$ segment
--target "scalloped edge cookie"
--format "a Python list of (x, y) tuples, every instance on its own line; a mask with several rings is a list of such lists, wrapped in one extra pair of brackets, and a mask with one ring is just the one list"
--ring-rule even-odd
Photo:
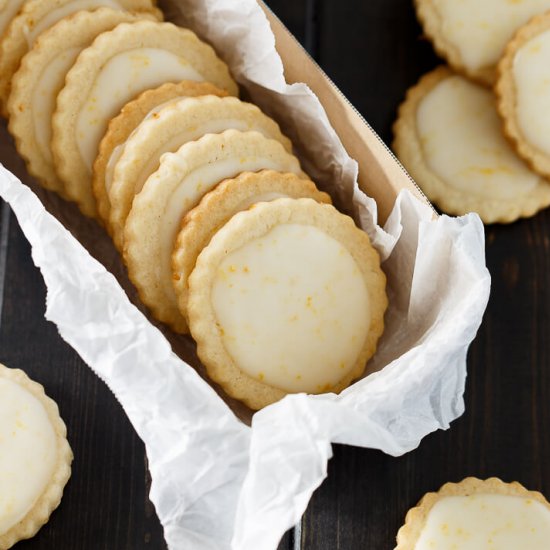
[(229, 94), (208, 82), (200, 82), (183, 80), (177, 83), (166, 83), (156, 88), (147, 90), (125, 105), (118, 116), (112, 119), (109, 123), (107, 131), (100, 143), (99, 153), (94, 164), (93, 171), (92, 189), (97, 203), (98, 213), (111, 237), (113, 234), (109, 221), (111, 207), (105, 181), (107, 172), (113, 169), (110, 165), (112, 157), (116, 149), (124, 144), (143, 120), (164, 104), (178, 98), (208, 95), (216, 95), (220, 97), (225, 97)]
[[(163, 50), (185, 58), (191, 67), (207, 81), (228, 90), (231, 95), (236, 95), (238, 90), (226, 64), (219, 58), (211, 46), (199, 39), (192, 31), (178, 27), (171, 23), (160, 23), (148, 21), (141, 21), (134, 23), (123, 23), (113, 30), (99, 35), (91, 46), (82, 51), (75, 64), (67, 75), (65, 86), (58, 96), (57, 109), (52, 120), (53, 131), (52, 148), (57, 173), (64, 183), (67, 194), (74, 200), (85, 215), (97, 218), (97, 209), (92, 189), (92, 173), (82, 157), (76, 140), (78, 115), (84, 107), (93, 88), (97, 75), (108, 61), (117, 55), (138, 48), (151, 48)], [(101, 119), (98, 123), (108, 125), (108, 120)]]
[(530, 165), (532, 169), (546, 178), (550, 178), (550, 156), (531, 144), (523, 134), (516, 116), (516, 107), (517, 101), (515, 81), (513, 73), (514, 60), (518, 51), (530, 40), (543, 32), (550, 31), (550, 11), (533, 18), (525, 25), (519, 29), (515, 36), (508, 44), (504, 54), (497, 67), (498, 78), (495, 87), (495, 91), (497, 98), (497, 109), (504, 122), (504, 132), (520, 156)]
[(462, 215), (475, 211), (486, 224), (498, 222), (503, 223), (510, 223), (521, 217), (529, 217), (550, 204), (550, 183), (542, 179), (533, 192), (522, 197), (522, 203), (518, 200), (483, 200), (459, 191), (448, 185), (430, 169), (424, 159), (420, 138), (417, 132), (416, 117), (418, 107), (423, 98), (444, 79), (458, 75), (445, 66), (441, 66), (421, 77), (419, 82), (408, 90), (405, 100), (399, 107), (397, 120), (394, 124), (394, 141), (392, 147), (404, 167), (416, 181), (429, 199), (447, 213), (457, 215)]
[(204, 247), (206, 247), (218, 229), (227, 223), (232, 216), (241, 211), (247, 209), (256, 202), (255, 198), (268, 196), (273, 193), (279, 196), (269, 200), (282, 197), (295, 198), (310, 198), (318, 202), (330, 204), (331, 200), (329, 195), (318, 190), (312, 180), (305, 180), (294, 174), (264, 170), (256, 173), (248, 172), (242, 173), (236, 178), (225, 180), (205, 195), (197, 206), (187, 213), (178, 234), (172, 256), (173, 282), (178, 301), (178, 307), (183, 316), (187, 319), (188, 286), (188, 278), (195, 266), (197, 258)]
[[(64, 17), (65, 17), (83, 9), (77, 5), (70, 9), (68, 5), (79, 0), (30, 0), (24, 4), (18, 14), (10, 23), (0, 41), (0, 102), (5, 117), (7, 116), (6, 103), (10, 94), (11, 84), (11, 79), (17, 70), (23, 57), (29, 50), (32, 45), (30, 35), (33, 30), (46, 22), (47, 26), (43, 30), (47, 29)], [(163, 16), (151, 0), (113, 0), (119, 5), (121, 10), (144, 11), (155, 13), (160, 20)], [(64, 8), (65, 12), (59, 18), (52, 20), (53, 12)], [(98, 0), (97, 5), (91, 5), (84, 9), (91, 11), (102, 6)]]
[(279, 141), (288, 152), (292, 153), (292, 143), (281, 132), (277, 123), (261, 111), (257, 106), (234, 97), (219, 97), (210, 95), (201, 97), (185, 98), (159, 109), (154, 116), (143, 121), (125, 143), (124, 150), (115, 167), (113, 180), (108, 193), (111, 206), (109, 223), (113, 233), (113, 238), (116, 248), (122, 250), (124, 226), (135, 196), (139, 193), (148, 177), (158, 168), (162, 154), (175, 151), (188, 141), (196, 141), (206, 134), (217, 134), (232, 128), (241, 131), (258, 131), (267, 138)]
[[(149, 177), (142, 190), (135, 198), (125, 226), (123, 255), (130, 279), (137, 289), (141, 300), (150, 310), (156, 319), (167, 324), (176, 332), (188, 333), (187, 323), (177, 307), (177, 301), (172, 282), (171, 256), (181, 221), (187, 212), (199, 203), (202, 196), (215, 187), (202, 182), (195, 187), (181, 187), (181, 183), (190, 175), (213, 164), (237, 158), (241, 169), (236, 172), (222, 175), (216, 183), (245, 171), (258, 171), (262, 169), (274, 169), (301, 174), (300, 164), (297, 158), (287, 152), (279, 142), (265, 137), (258, 132), (241, 132), (234, 130), (228, 130), (220, 134), (209, 134), (196, 141), (185, 144), (177, 152), (164, 154), (159, 169)], [(167, 230), (172, 233), (172, 241), (169, 246), (162, 246), (162, 233)], [(169, 207), (176, 208), (178, 218), (172, 220), (168, 213)], [(185, 190), (185, 196), (180, 196), (174, 201), (176, 189)]]
[[(23, 58), (19, 70), (15, 73), (7, 106), (9, 114), (9, 130), (14, 138), (18, 152), (25, 161), (28, 172), (38, 180), (43, 187), (66, 196), (63, 183), (57, 176), (52, 158), (47, 159), (39, 145), (35, 129), (36, 120), (33, 108), (33, 100), (37, 86), (41, 83), (44, 67), (48, 66), (66, 51), (73, 48), (81, 51), (92, 43), (99, 34), (111, 30), (119, 24), (125, 22), (137, 21), (140, 15), (104, 7), (93, 11), (80, 11), (59, 21), (39, 36), (33, 47)], [(64, 77), (54, 91), (53, 104), (64, 83)]]
[(410, 509), (407, 513), (404, 524), (397, 533), (397, 545), (395, 550), (414, 550), (430, 512), (433, 507), (441, 498), (449, 496), (468, 496), (474, 494), (497, 494), (513, 496), (526, 497), (540, 502), (550, 509), (550, 504), (540, 492), (527, 490), (524, 486), (517, 482), (506, 483), (495, 477), (484, 480), (473, 477), (468, 477), (457, 483), (446, 483), (438, 491), (425, 494), (419, 502), (416, 507)]
[(240, 369), (224, 346), (221, 329), (217, 323), (211, 299), (212, 288), (219, 265), (226, 255), (257, 238), (261, 237), (280, 224), (296, 224), (309, 225), (320, 229), (346, 248), (361, 271), (369, 295), (371, 314), (370, 326), (359, 355), (349, 373), (334, 386), (323, 388), (323, 392), (339, 392), (364, 373), (368, 360), (375, 354), (378, 340), (384, 330), (384, 314), (388, 303), (385, 290), (386, 278), (380, 267), (380, 260), (366, 233), (356, 227), (352, 219), (336, 210), (332, 205), (318, 203), (311, 199), (288, 199), (282, 198), (270, 202), (258, 203), (251, 209), (237, 213), (214, 236), (207, 247), (203, 249), (189, 278), (189, 290), (188, 311), (190, 331), (197, 343), (197, 352), (211, 379), (220, 384), (229, 395), (242, 401), (252, 409), (257, 410), (281, 399), (288, 393), (249, 376)]
[(59, 415), (59, 410), (57, 404), (45, 394), (43, 386), (29, 378), (22, 370), (9, 368), (4, 365), (0, 364), (0, 377), (15, 383), (33, 395), (43, 406), (56, 434), (58, 452), (56, 465), (50, 481), (38, 499), (22, 520), (0, 535), (0, 548), (6, 549), (21, 540), (33, 537), (45, 523), (47, 523), (52, 512), (59, 506), (63, 493), (64, 488), (71, 475), (71, 465), (73, 458), (73, 454), (66, 437), (67, 433), (65, 424)]

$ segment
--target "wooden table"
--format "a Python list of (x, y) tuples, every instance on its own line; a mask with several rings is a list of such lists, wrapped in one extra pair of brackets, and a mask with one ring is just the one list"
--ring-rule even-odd
[[(487, 262), (493, 277), (492, 295), (484, 322), (469, 354), (469, 374), (466, 391), (466, 413), (447, 431), (428, 435), (417, 450), (397, 459), (372, 450), (335, 446), (326, 481), (316, 492), (299, 527), (285, 536), (279, 548), (287, 550), (391, 550), (406, 512), (425, 492), (437, 489), (442, 483), (472, 475), (518, 481), (550, 495), (550, 212), (543, 212), (531, 220), (487, 228)], [(71, 479), (60, 508), (35, 538), (16, 547), (23, 549), (157, 550), (165, 548), (160, 525), (148, 497), (149, 480), (144, 449), (115, 398), (59, 337), (54, 326), (44, 320), (45, 289), (41, 276), (32, 263), (28, 245), (9, 209), (4, 204), (0, 216), (0, 360), (12, 367), (20, 367), (46, 386), (48, 392), (59, 404), (76, 458)], [(407, 87), (438, 62), (415, 20), (411, 0), (271, 0), (267, 2), (388, 144), (391, 140), (391, 124)]]

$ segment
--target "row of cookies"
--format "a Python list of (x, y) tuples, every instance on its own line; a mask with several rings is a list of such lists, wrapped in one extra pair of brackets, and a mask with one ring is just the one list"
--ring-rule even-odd
[(496, 0), (486, 3), (418, 0), (416, 4), (418, 15), (426, 33), (433, 41), (437, 51), (446, 57), (451, 67), (440, 67), (426, 75), (409, 92), (399, 111), (394, 128), (395, 138), (393, 147), (399, 159), (431, 200), (447, 213), (461, 215), (472, 211), (477, 212), (485, 223), (508, 222), (531, 215), (550, 205), (550, 144), (548, 140), (550, 96), (550, 64), (550, 12), (540, 13), (550, 9), (550, 2), (503, 3)]
[(78, 204), (81, 211), (102, 223), (123, 255), (130, 278), (154, 317), (181, 333), (191, 332), (198, 345), (198, 353), (212, 379), (220, 383), (227, 392), (257, 410), (289, 393), (339, 391), (362, 374), (383, 330), (383, 316), (388, 302), (379, 259), (366, 234), (330, 205), (330, 198), (311, 182), (292, 153), (292, 145), (275, 122), (254, 105), (237, 99), (238, 89), (223, 61), (191, 31), (158, 21), (159, 13), (153, 5), (139, 13), (103, 7), (66, 13), (70, 5), (82, 7), (78, 1), (64, 1), (63, 17), (39, 34), (9, 84), (9, 128), (30, 172), (43, 186)]

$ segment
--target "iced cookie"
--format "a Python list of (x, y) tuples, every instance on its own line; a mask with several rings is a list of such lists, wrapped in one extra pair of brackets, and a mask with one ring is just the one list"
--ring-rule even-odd
[(57, 404), (45, 395), (43, 387), (29, 379), (23, 371), (0, 366), (0, 549), (7, 549), (20, 540), (32, 537), (48, 520), (51, 514), (59, 504), (66, 484), (71, 474), (72, 453), (66, 438), (66, 427), (59, 415)]
[(372, 248), (367, 234), (356, 227), (352, 219), (340, 213), (330, 205), (320, 204), (310, 199), (282, 199), (256, 204), (249, 210), (238, 213), (218, 231), (200, 255), (189, 279), (188, 315), (191, 332), (197, 343), (198, 354), (212, 380), (220, 384), (228, 394), (242, 401), (253, 409), (259, 409), (280, 399), (289, 393), (312, 393), (339, 392), (364, 373), (368, 359), (374, 354), (378, 340), (383, 331), (383, 318), (387, 303), (385, 288), (386, 277), (380, 269), (378, 253)]
[(433, 42), (437, 52), (445, 58), (453, 68), (486, 85), (494, 83), (496, 75), (495, 69), (508, 41), (512, 38), (516, 30), (534, 16), (550, 9), (550, 0), (415, 0), (418, 17), (426, 33)]
[(137, 17), (125, 11), (108, 8), (101, 8), (95, 11), (81, 11), (60, 21), (39, 36), (32, 50), (24, 56), (20, 67), (12, 81), (12, 89), (7, 106), (9, 114), (9, 129), (15, 139), (19, 154), (25, 159), (29, 173), (38, 179), (43, 186), (64, 195), (63, 185), (55, 172), (50, 145), (52, 132), (51, 120), (55, 107), (58, 94), (64, 85), (66, 75), (82, 49), (90, 45), (97, 35), (112, 29), (122, 22), (136, 21)]
[(10, 89), (10, 82), (12, 77), (16, 72), (23, 57), (32, 47), (39, 35), (63, 18), (81, 10), (91, 10), (103, 6), (121, 10), (146, 11), (155, 11), (160, 17), (160, 12), (154, 8), (152, 0), (31, 0), (26, 2), (19, 13), (10, 23), (0, 41), (0, 99), (5, 113)]
[(135, 130), (146, 117), (154, 117), (155, 113), (167, 104), (185, 97), (193, 97), (205, 95), (216, 95), (224, 98), (228, 93), (207, 82), (181, 81), (176, 83), (166, 83), (158, 87), (144, 92), (124, 106), (119, 114), (109, 122), (108, 129), (99, 146), (99, 152), (93, 166), (93, 181), (92, 186), (97, 205), (99, 215), (108, 231), (112, 235), (109, 223), (110, 209), (111, 208), (108, 192), (112, 182), (114, 169), (124, 149), (124, 144)]
[(496, 88), (498, 100), (498, 109), (505, 122), (504, 127), (505, 132), (515, 145), (517, 151), (537, 172), (546, 177), (550, 177), (550, 12), (534, 18), (518, 32), (513, 41), (509, 43), (505, 54), (498, 67), (499, 76)]
[(63, 182), (67, 193), (79, 206), (83, 213), (89, 216), (96, 216), (96, 205), (92, 190), (92, 167), (98, 152), (99, 144), (105, 133), (109, 120), (119, 113), (122, 106), (148, 88), (156, 87), (165, 82), (187, 80), (208, 81), (232, 94), (237, 94), (237, 87), (230, 75), (227, 67), (210, 46), (199, 40), (193, 32), (168, 23), (143, 21), (131, 24), (122, 24), (112, 31), (100, 35), (89, 48), (84, 49), (67, 75), (66, 84), (58, 96), (57, 109), (52, 120), (53, 133), (52, 148), (57, 173)]
[(185, 98), (166, 106), (141, 123), (124, 145), (124, 149), (114, 168), (113, 178), (108, 191), (111, 206), (110, 223), (116, 248), (122, 249), (124, 226), (134, 198), (141, 190), (148, 177), (158, 169), (161, 157), (164, 153), (177, 151), (182, 145), (190, 141), (194, 141), (206, 134), (217, 134), (229, 129), (244, 131), (258, 131), (266, 137), (280, 141), (288, 152), (292, 152), (292, 144), (281, 132), (277, 123), (263, 113), (256, 106), (233, 97), (203, 96), (205, 97)]
[(500, 550), (545, 550), (549, 547), (550, 533), (550, 505), (540, 493), (529, 491), (517, 482), (505, 483), (495, 477), (485, 480), (467, 478), (459, 483), (447, 483), (436, 493), (429, 493), (424, 496), (418, 505), (407, 513), (405, 525), (398, 532), (396, 550), (454, 550), (473, 550), (494, 548)]
[(204, 247), (206, 247), (217, 230), (228, 222), (230, 218), (238, 212), (247, 209), (256, 203), (274, 200), (280, 198), (310, 198), (323, 203), (331, 203), (330, 196), (318, 190), (312, 181), (302, 179), (294, 174), (285, 174), (269, 170), (265, 170), (257, 173), (246, 172), (235, 178), (224, 181), (204, 196), (200, 203), (187, 214), (182, 223), (182, 227), (177, 237), (172, 257), (173, 275), (173, 282), (178, 301), (178, 306), (183, 316), (187, 318), (188, 278), (194, 267), (198, 256)]
[(244, 171), (254, 172), (264, 169), (301, 174), (300, 165), (297, 159), (286, 151), (278, 141), (266, 138), (258, 132), (241, 132), (234, 130), (228, 130), (220, 134), (209, 134), (196, 141), (185, 144), (175, 153), (166, 153), (161, 160), (160, 168), (149, 177), (142, 190), (135, 198), (125, 226), (124, 241), (124, 256), (130, 278), (138, 290), (142, 302), (149, 307), (155, 318), (169, 325), (177, 332), (187, 332), (187, 325), (177, 306), (177, 301), (172, 282), (171, 256), (181, 221), (188, 211), (197, 205), (203, 196), (225, 178), (233, 178)]
[(429, 198), (447, 213), (461, 215), (472, 211), (477, 212), (485, 223), (508, 222), (531, 215), (550, 204), (550, 184), (534, 172), (520, 159), (502, 134), (501, 122), (495, 108), (493, 93), (442, 67), (425, 76), (408, 93), (405, 102), (400, 106), (398, 119), (394, 127), (395, 138), (394, 149), (399, 159)]

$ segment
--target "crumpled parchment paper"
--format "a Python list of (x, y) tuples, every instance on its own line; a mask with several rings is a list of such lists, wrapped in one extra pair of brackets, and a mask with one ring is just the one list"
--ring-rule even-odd
[(152, 478), (151, 497), (163, 526), (169, 548), (185, 550), (274, 550), (285, 531), (299, 520), (312, 494), (325, 477), (332, 442), (375, 448), (396, 456), (415, 448), (425, 435), (448, 424), (462, 414), (467, 349), (480, 324), (489, 295), (490, 279), (485, 267), (483, 226), (477, 216), (433, 218), (433, 211), (404, 190), (384, 228), (376, 227), (376, 205), (356, 186), (357, 164), (348, 157), (315, 96), (302, 84), (287, 86), (266, 18), (254, 0), (166, 0), (161, 4), (171, 19), (191, 27), (215, 46), (254, 101), (274, 116), (295, 143), (306, 171), (365, 227), (384, 259), (390, 304), (386, 317), (386, 330), (368, 370), (370, 374), (338, 395), (293, 395), (253, 415), (207, 382), (190, 340), (158, 329), (140, 310), (117, 255), (104, 233), (63, 201), (41, 190), (23, 171), (4, 130), (0, 140), (0, 160), (28, 184), (28, 188), (6, 169), (0, 168), (0, 195), (10, 203), (31, 246), (34, 262), (41, 270), (48, 288), (46, 317), (57, 325), (61, 335), (111, 388), (146, 446)]

